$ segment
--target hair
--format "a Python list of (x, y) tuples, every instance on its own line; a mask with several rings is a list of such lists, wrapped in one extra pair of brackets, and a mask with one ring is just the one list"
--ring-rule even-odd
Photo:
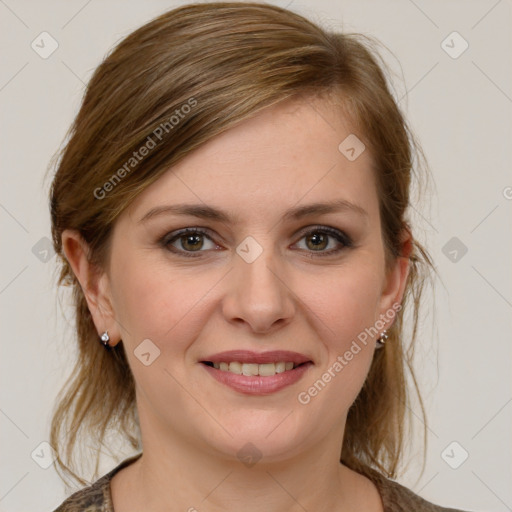
[[(119, 215), (147, 187), (196, 148), (264, 108), (290, 98), (324, 97), (334, 99), (374, 158), (383, 239), (387, 265), (401, 254), (404, 229), (413, 235), (406, 216), (410, 201), (411, 175), (416, 172), (423, 155), (391, 92), (384, 63), (367, 36), (329, 31), (291, 11), (263, 3), (223, 2), (186, 5), (167, 12), (134, 31), (116, 45), (94, 72), (63, 147), (54, 156), (52, 165), (56, 168), (50, 192), (52, 239), (59, 263), (58, 285), (70, 287), (74, 304), (78, 350), (75, 366), (60, 392), (52, 414), (50, 441), (56, 452), (57, 472), (83, 484), (87, 482), (77, 473), (72, 459), (80, 440), (92, 441), (98, 470), (100, 448), (109, 432), (114, 432), (136, 450), (140, 445), (134, 379), (121, 342), (108, 351), (101, 344), (81, 287), (62, 251), (61, 235), (65, 229), (77, 230), (89, 247), (89, 261), (100, 270), (107, 267), (112, 229)], [(414, 238), (402, 308), (397, 314), (384, 349), (376, 351), (365, 383), (348, 413), (340, 461), (358, 472), (377, 471), (394, 478), (404, 451), (405, 431), (411, 394), (407, 378), (408, 370), (425, 420), (425, 413), (412, 365), (422, 291), (433, 265), (426, 249)], [(143, 159), (135, 160), (133, 153), (151, 141), (156, 144)], [(413, 323), (409, 336), (404, 333), (404, 314), (410, 310)]]

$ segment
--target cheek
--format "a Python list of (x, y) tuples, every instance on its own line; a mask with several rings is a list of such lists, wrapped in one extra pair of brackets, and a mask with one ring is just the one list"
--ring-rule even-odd
[[(119, 261), (116, 272), (112, 275), (116, 285), (113, 293), (116, 317), (121, 327), (124, 343), (134, 349), (143, 339), (152, 339), (161, 349), (172, 350), (184, 344), (188, 343), (200, 328), (208, 300), (207, 293), (219, 280), (220, 276), (208, 274), (200, 275), (178, 271), (170, 272), (167, 264), (144, 261), (140, 259), (126, 257)], [(169, 340), (174, 342), (169, 344)]]
[(300, 295), (304, 303), (310, 307), (322, 328), (323, 335), (328, 339), (330, 348), (340, 351), (346, 350), (346, 344), (350, 345), (350, 341), (367, 328), (373, 325), (378, 309), (381, 283), (378, 269), (375, 265), (365, 264), (348, 266), (336, 272), (331, 272), (325, 276), (324, 286), (318, 286), (322, 280), (305, 279), (301, 286), (302, 291)]
[[(315, 402), (314, 408), (322, 409), (326, 403), (337, 405), (328, 412), (324, 412), (334, 421), (340, 410), (348, 410), (358, 394), (365, 380), (372, 361), (375, 343), (373, 335), (368, 334), (367, 329), (374, 325), (379, 301), (379, 292), (381, 284), (377, 266), (369, 262), (366, 266), (360, 259), (357, 266), (348, 266), (335, 273), (331, 273), (322, 293), (318, 292), (319, 287), (313, 288), (313, 280), (309, 279), (303, 283), (303, 300), (312, 310), (317, 324), (315, 328), (323, 345), (323, 353), (318, 371), (305, 385), (303, 389), (304, 394), (299, 397), (300, 403)], [(310, 290), (318, 290), (314, 294)], [(316, 280), (317, 285), (322, 281)]]

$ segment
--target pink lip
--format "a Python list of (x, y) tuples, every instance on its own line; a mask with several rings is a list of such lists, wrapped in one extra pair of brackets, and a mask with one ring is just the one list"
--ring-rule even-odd
[(302, 354), (289, 351), (271, 351), (260, 353), (244, 350), (233, 350), (219, 353), (206, 357), (201, 360), (215, 363), (226, 362), (235, 362), (261, 364), (275, 362), (292, 362), (298, 365), (310, 361), (310, 358)]
[(271, 394), (297, 382), (304, 374), (313, 363), (309, 362), (291, 370), (271, 376), (264, 377), (258, 376), (247, 376), (235, 374), (228, 371), (222, 371), (206, 365), (201, 365), (213, 378), (222, 383), (241, 393), (252, 395), (266, 395)]
[(302, 354), (286, 351), (275, 351), (260, 353), (239, 350), (219, 353), (208, 357), (202, 360), (214, 363), (227, 362), (234, 362), (260, 364), (275, 362), (292, 362), (300, 366), (290, 370), (271, 376), (250, 376), (240, 375), (227, 371), (223, 371), (204, 364), (201, 365), (209, 374), (219, 382), (241, 393), (251, 395), (266, 395), (271, 394), (297, 382), (307, 371), (309, 367), (313, 365), (312, 361)]

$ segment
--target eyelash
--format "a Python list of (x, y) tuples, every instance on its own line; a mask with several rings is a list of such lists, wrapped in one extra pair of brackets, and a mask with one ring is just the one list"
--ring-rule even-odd
[[(324, 226), (316, 226), (302, 233), (299, 241), (308, 235), (320, 233), (328, 235), (338, 241), (343, 247), (332, 250), (326, 252), (322, 251), (310, 251), (309, 257), (313, 258), (330, 256), (338, 253), (345, 249), (350, 248), (354, 246), (350, 237), (344, 232)], [(170, 246), (171, 243), (186, 235), (193, 234), (197, 234), (205, 236), (215, 243), (209, 235), (209, 231), (202, 228), (187, 228), (176, 232), (168, 233), (159, 240), (159, 244), (164, 248), (177, 255), (194, 258), (200, 257), (202, 252), (207, 252), (202, 250), (196, 251), (183, 251)]]

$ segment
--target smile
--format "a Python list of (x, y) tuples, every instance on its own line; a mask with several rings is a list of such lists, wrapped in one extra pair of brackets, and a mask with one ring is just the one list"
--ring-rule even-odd
[(240, 393), (252, 395), (267, 395), (278, 391), (297, 382), (314, 363), (305, 355), (287, 351), (276, 351), (261, 353), (246, 351), (229, 351), (210, 356), (199, 362), (209, 375), (219, 382)]
[(262, 376), (266, 377), (285, 372), (296, 368), (298, 365), (292, 362), (283, 362), (259, 364), (255, 363), (225, 362), (215, 363), (208, 362), (204, 363), (222, 371), (229, 372), (239, 375), (252, 376)]

